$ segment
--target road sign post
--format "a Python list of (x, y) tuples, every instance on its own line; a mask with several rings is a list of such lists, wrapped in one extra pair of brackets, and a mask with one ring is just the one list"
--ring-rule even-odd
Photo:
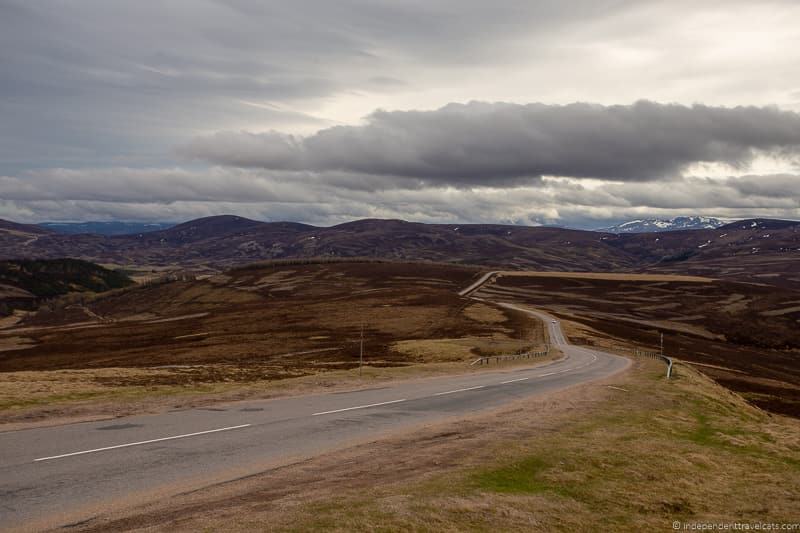
[(364, 325), (362, 322), (361, 326), (360, 343), (360, 355), (359, 376), (363, 375), (362, 374), (363, 368), (363, 359), (364, 337)]

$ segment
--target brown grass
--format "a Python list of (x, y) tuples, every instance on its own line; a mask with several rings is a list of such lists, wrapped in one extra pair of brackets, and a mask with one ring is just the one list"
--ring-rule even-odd
[[(481, 274), (478, 269), (449, 265), (386, 263), (348, 263), (262, 265), (236, 270), (199, 280), (164, 283), (122, 290), (62, 305), (25, 317), (24, 322), (0, 331), (0, 380), (4, 380), (0, 409), (6, 407), (5, 419), (33, 416), (51, 407), (57, 411), (70, 411), (73, 404), (84, 407), (93, 402), (111, 402), (113, 398), (193, 394), (230, 393), (265, 387), (270, 382), (354, 369), (359, 365), (359, 340), (362, 324), (365, 330), (365, 365), (380, 368), (458, 361), (464, 364), (482, 354), (510, 353), (544, 343), (542, 326), (528, 316), (459, 297), (456, 292)], [(44, 384), (35, 390), (19, 388), (18, 375)], [(44, 372), (39, 380), (33, 379), (37, 371)]]
[(0, 331), (0, 338), (20, 335), (22, 331), (38, 344), (34, 349), (6, 353), (0, 360), (0, 371), (6, 371), (214, 364), (264, 365), (283, 354), (297, 352), (322, 353), (326, 355), (289, 359), (281, 357), (280, 368), (313, 374), (319, 364), (355, 365), (357, 359), (359, 331), (363, 323), (366, 330), (367, 361), (407, 365), (402, 353), (392, 351), (391, 346), (398, 341), (499, 334), (514, 338), (525, 320), (490, 308), (463, 310), (471, 304), (454, 292), (477, 274), (477, 270), (454, 266), (343, 263), (339, 264), (274, 266), (233, 271), (227, 275), (200, 281), (182, 281), (123, 291), (84, 303), (85, 311), (76, 316), (71, 307), (37, 314), (19, 327)]
[[(659, 349), (659, 336), (663, 332), (666, 355), (702, 364), (705, 373), (722, 384), (742, 393), (755, 404), (771, 411), (800, 417), (800, 367), (797, 363), (800, 352), (800, 310), (797, 306), (800, 293), (789, 289), (719, 280), (704, 283), (594, 277), (504, 276), (482, 288), (476, 294), (487, 299), (525, 304), (547, 310), (561, 318), (579, 322), (592, 331), (591, 335), (576, 336), (588, 343), (597, 343), (604, 339), (613, 344), (655, 351)], [(767, 385), (762, 379), (767, 379), (782, 386)]]

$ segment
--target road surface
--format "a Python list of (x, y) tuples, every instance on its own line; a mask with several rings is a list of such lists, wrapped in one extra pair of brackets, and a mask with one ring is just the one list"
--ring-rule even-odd
[(371, 440), (389, 431), (396, 431), (500, 406), (516, 400), (553, 391), (615, 374), (628, 367), (628, 359), (586, 348), (568, 345), (557, 322), (545, 314), (524, 310), (546, 321), (552, 343), (564, 351), (564, 359), (539, 367), (492, 370), (468, 375), (423, 379), (347, 392), (232, 403), (142, 416), (0, 433), (0, 530), (36, 530), (75, 523), (103, 513), (252, 474), (324, 452)]

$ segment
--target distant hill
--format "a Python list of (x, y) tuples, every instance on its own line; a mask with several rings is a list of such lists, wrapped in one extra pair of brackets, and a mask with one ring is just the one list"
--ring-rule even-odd
[(10, 221), (0, 219), (0, 234), (5, 233), (22, 233), (28, 235), (40, 235), (52, 233), (52, 230), (37, 225), (27, 224), (22, 224)]
[(236, 216), (218, 216), (194, 220), (168, 229), (131, 235), (64, 235), (51, 232), (34, 234), (18, 230), (0, 230), (0, 259), (78, 257), (92, 262), (134, 266), (209, 267), (220, 269), (265, 260), (319, 257), (345, 258), (368, 257), (395, 260), (420, 260), (489, 266), (502, 268), (567, 271), (657, 271), (740, 278), (756, 282), (800, 286), (800, 222), (756, 219), (740, 221), (712, 229), (673, 230), (656, 233), (611, 233), (560, 228), (478, 224), (427, 224), (393, 220), (365, 219), (329, 227), (319, 227), (288, 222), (260, 222)]
[(720, 229), (733, 230), (757, 231), (758, 230), (769, 230), (773, 229), (778, 230), (797, 227), (800, 223), (799, 221), (772, 219), (750, 219), (748, 220), (742, 220), (730, 223), (720, 227)]
[(596, 230), (597, 231), (607, 232), (616, 234), (623, 233), (638, 233), (661, 232), (683, 230), (706, 229), (713, 229), (725, 225), (725, 221), (715, 218), (699, 216), (689, 216), (685, 217), (678, 217), (670, 219), (642, 219), (629, 221), (609, 227)]
[(175, 225), (171, 223), (153, 222), (155, 223), (123, 222), (116, 221), (108, 222), (91, 221), (87, 222), (46, 222), (37, 224), (46, 229), (65, 234), (87, 234), (110, 235), (120, 235), (135, 234), (161, 230), (169, 228)]
[(123, 274), (86, 261), (74, 259), (55, 259), (51, 260), (20, 260), (0, 261), (0, 316), (16, 308), (31, 308), (39, 301), (63, 295), (72, 292), (102, 292), (112, 289), (125, 287), (133, 284), (132, 280)]

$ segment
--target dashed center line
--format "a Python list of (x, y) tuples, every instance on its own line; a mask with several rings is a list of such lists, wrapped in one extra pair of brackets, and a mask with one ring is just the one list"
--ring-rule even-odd
[[(34, 459), (34, 462), (44, 461), (99, 452), (109, 450), (129, 447), (196, 436), (249, 427), (251, 423), (239, 425), (166, 437), (122, 444), (46, 457)], [(311, 416), (317, 416), (336, 413), (394, 404), (408, 401), (407, 398), (389, 401), (362, 405), (314, 413)], [(538, 378), (578, 370), (595, 362), (598, 358), (592, 354), (592, 360), (580, 366), (569, 369), (532, 376), (503, 381), (499, 384), (507, 384), (524, 381), (533, 378)], [(440, 396), (486, 388), (486, 384), (436, 393), (432, 396)]]
[(458, 389), (434, 394), (433, 396), (438, 396), (452, 394), (454, 393), (467, 391), (485, 388), (485, 385), (480, 385), (480, 386)]
[(511, 379), (513, 380), (502, 381), (501, 384), (507, 384), (522, 381), (530, 379), (530, 377), (523, 377), (525, 378)]
[(34, 459), (34, 462), (37, 462), (74, 456), (121, 448), (177, 439), (231, 430), (243, 428), (251, 426), (251, 424), (240, 425), (203, 431), (179, 435), (141, 441), (105, 447), (81, 451)]
[(316, 416), (335, 413), (353, 410), (379, 406), (393, 404), (401, 402), (407, 401), (407, 399), (400, 399), (391, 401), (377, 403), (358, 406), (339, 409), (321, 412), (313, 413), (312, 416)]

